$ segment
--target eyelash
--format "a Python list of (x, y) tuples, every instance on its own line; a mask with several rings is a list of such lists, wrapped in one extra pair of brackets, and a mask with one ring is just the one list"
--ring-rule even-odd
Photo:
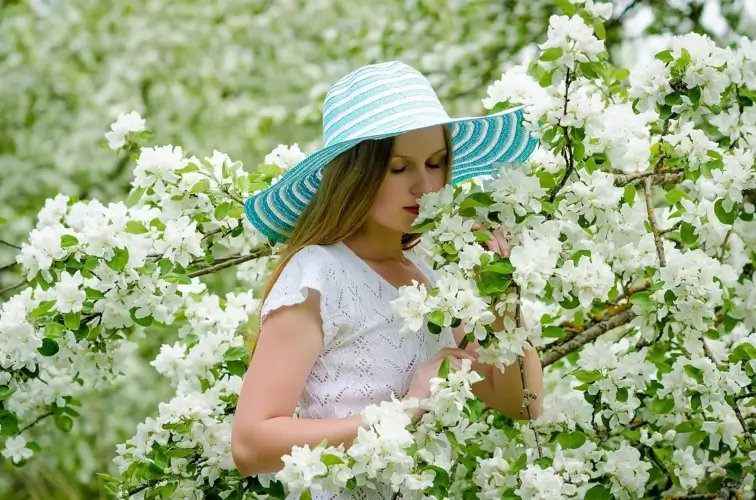
[[(426, 164), (427, 167), (434, 169), (440, 168), (442, 166), (439, 164)], [(401, 169), (391, 170), (392, 173), (397, 174), (401, 173), (405, 171), (406, 167), (402, 167)]]

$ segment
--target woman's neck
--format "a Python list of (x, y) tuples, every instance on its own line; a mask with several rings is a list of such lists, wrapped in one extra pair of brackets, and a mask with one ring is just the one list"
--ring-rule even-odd
[(378, 228), (371, 229), (365, 228), (350, 236), (343, 241), (352, 251), (362, 259), (376, 262), (393, 261), (405, 261), (402, 245), (402, 234), (387, 229), (381, 230)]

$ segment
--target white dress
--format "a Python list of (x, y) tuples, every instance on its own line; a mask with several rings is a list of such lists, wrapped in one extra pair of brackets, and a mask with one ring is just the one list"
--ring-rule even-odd
[[(392, 315), (390, 302), (398, 296), (398, 290), (342, 243), (325, 246), (308, 246), (296, 253), (286, 265), (262, 307), (261, 321), (274, 309), (303, 302), (310, 288), (321, 293), (320, 309), (324, 336), (324, 348), (313, 367), (299, 401), (299, 418), (339, 418), (357, 414), (368, 405), (391, 399), (392, 393), (401, 398), (407, 393), (411, 379), (418, 365), (443, 348), (455, 346), (451, 330), (446, 328), (437, 336), (424, 329), (414, 335), (400, 334), (400, 322)], [(390, 488), (372, 489), (361, 488), (335, 495), (329, 493), (313, 494), (315, 500), (382, 500), (392, 498)], [(406, 255), (426, 277), (432, 287), (438, 275), (420, 258), (407, 250)]]

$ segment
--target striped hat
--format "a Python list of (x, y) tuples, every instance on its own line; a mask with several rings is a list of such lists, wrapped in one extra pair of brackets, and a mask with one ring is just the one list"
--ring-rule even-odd
[(446, 125), (450, 126), (453, 159), (451, 183), (457, 183), (481, 175), (491, 175), (498, 164), (525, 162), (535, 148), (537, 141), (529, 135), (522, 124), (522, 108), (513, 108), (489, 116), (453, 119), (449, 117), (428, 80), (417, 70), (401, 62), (393, 61), (363, 67), (345, 76), (328, 90), (323, 107), (323, 125), (324, 147), (310, 155), (289, 170), (272, 186), (249, 197), (245, 203), (245, 212), (253, 226), (275, 243), (285, 242), (296, 224), (298, 218), (314, 195), (321, 180), (324, 167), (336, 157), (366, 139), (379, 139), (433, 126)]

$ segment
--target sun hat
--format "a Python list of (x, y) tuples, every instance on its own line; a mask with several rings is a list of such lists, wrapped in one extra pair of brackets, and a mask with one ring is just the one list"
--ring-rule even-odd
[(492, 175), (498, 165), (524, 162), (532, 154), (537, 142), (522, 125), (523, 109), (519, 107), (480, 117), (450, 118), (426, 77), (412, 67), (398, 60), (364, 66), (343, 77), (329, 89), (325, 97), (322, 118), (324, 146), (292, 167), (273, 185), (249, 197), (245, 202), (245, 212), (252, 225), (274, 243), (285, 243), (297, 220), (319, 187), (324, 167), (336, 157), (364, 140), (385, 138), (437, 125), (450, 126), (453, 159), (451, 183), (457, 183), (481, 175)]

